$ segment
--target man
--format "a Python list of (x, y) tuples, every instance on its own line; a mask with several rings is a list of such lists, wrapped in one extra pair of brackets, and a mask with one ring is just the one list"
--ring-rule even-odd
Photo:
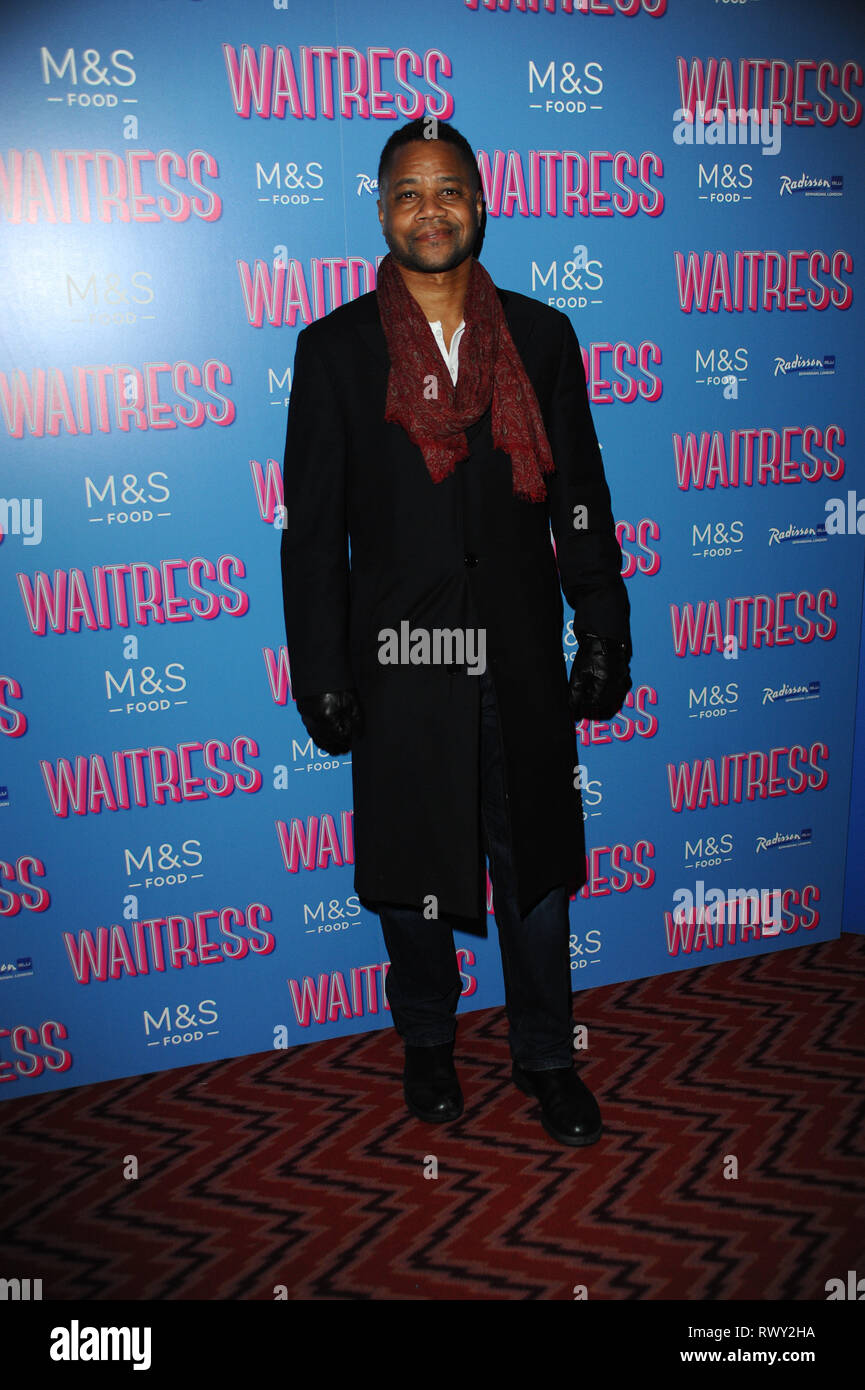
[[(613, 717), (631, 688), (629, 610), (607, 487), (590, 414), (579, 345), (568, 317), (521, 294), (497, 289), (474, 255), (483, 218), (483, 197), (472, 147), (453, 127), (426, 117), (396, 130), (383, 148), (379, 170), (379, 218), (389, 250), (378, 271), (377, 288), (303, 329), (298, 338), (287, 427), (282, 567), (287, 643), (297, 709), (316, 745), (333, 755), (352, 750), (356, 892), (380, 917), (390, 964), (385, 986), (394, 1024), (405, 1043), (404, 1094), (410, 1113), (433, 1124), (458, 1118), (464, 1101), (452, 1058), (461, 985), (454, 948), (453, 927), (478, 927), (486, 908), (484, 856), (488, 856), (504, 976), (514, 1083), (539, 1101), (545, 1130), (564, 1145), (586, 1145), (601, 1137), (598, 1104), (573, 1067), (568, 897), (587, 880), (574, 719)], [(563, 588), (580, 642), (569, 685), (562, 648)]]

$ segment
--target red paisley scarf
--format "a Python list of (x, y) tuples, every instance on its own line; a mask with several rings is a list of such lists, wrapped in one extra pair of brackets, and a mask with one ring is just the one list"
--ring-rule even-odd
[[(492, 401), (492, 435), (494, 447), (509, 454), (512, 462), (514, 495), (529, 501), (540, 501), (547, 494), (542, 475), (555, 469), (536, 394), (513, 342), (496, 288), (488, 272), (473, 257), (463, 313), (465, 327), (460, 345), (458, 380), (455, 388), (425, 314), (409, 290), (390, 253), (380, 264), (377, 279), (377, 299), (391, 363), (387, 390), (385, 419), (400, 424), (421, 451), (433, 482), (440, 482), (454, 471), (455, 463), (470, 454), (464, 429), (481, 418)], [(435, 399), (424, 391), (431, 378), (435, 378)]]

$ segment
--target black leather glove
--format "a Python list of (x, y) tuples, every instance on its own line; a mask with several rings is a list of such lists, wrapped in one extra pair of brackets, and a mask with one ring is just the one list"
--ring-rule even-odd
[(327, 692), (297, 698), (296, 704), (298, 712), (307, 731), (311, 736), (316, 746), (331, 754), (341, 754), (349, 751), (353, 734), (361, 731), (363, 723), (362, 714), (355, 689), (334, 692)]
[(619, 642), (603, 639), (594, 634), (579, 631), (577, 635), (579, 645), (572, 667), (569, 688), (570, 709), (575, 720), (611, 719), (621, 708), (632, 685), (629, 667), (630, 646)]

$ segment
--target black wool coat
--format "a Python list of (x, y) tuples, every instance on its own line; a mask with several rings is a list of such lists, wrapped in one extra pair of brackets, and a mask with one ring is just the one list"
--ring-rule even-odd
[(492, 445), (490, 409), (467, 433), (471, 453), (446, 480), (433, 484), (422, 455), (401, 426), (384, 420), (389, 358), (375, 292), (365, 294), (306, 327), (298, 336), (289, 407), (284, 465), (285, 519), (281, 555), (286, 634), (294, 697), (355, 687), (365, 724), (352, 743), (356, 893), (369, 905), (381, 901), (421, 907), (432, 894), (440, 912), (476, 918), (485, 912), (485, 881), (479, 807), (480, 677), (441, 665), (382, 665), (380, 634), (386, 629), (484, 629), (487, 669), (494, 681), (501, 728), (508, 812), (520, 910), (524, 916), (551, 888), (565, 882), (579, 888), (586, 880), (582, 807), (576, 782), (578, 758), (562, 645), (563, 591), (580, 630), (629, 641), (629, 606), (604, 472), (592, 422), (579, 343), (567, 316), (520, 293), (498, 289), (509, 330), (538, 399), (556, 469), (545, 477), (547, 498), (535, 504), (513, 497), (511, 459)]

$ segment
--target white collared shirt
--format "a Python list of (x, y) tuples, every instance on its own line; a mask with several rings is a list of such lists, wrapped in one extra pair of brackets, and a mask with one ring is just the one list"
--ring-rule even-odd
[(449, 353), (446, 347), (441, 321), (428, 321), (448, 367), (454, 386), (457, 384), (459, 344), (465, 327), (465, 322), (463, 319), (453, 334)]

